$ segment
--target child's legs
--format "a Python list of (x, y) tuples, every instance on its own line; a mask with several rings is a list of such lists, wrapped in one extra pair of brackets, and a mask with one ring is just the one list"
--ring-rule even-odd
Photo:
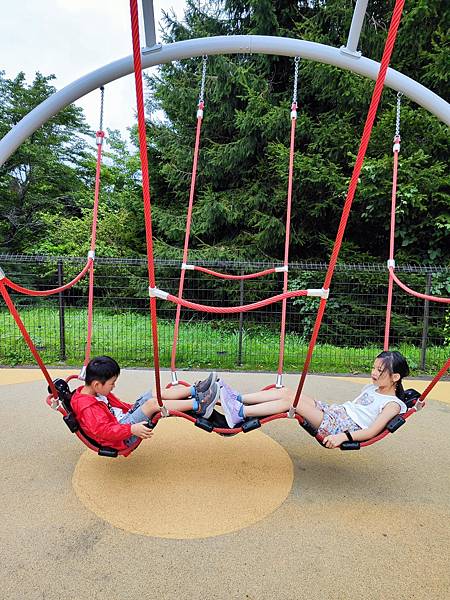
[(247, 394), (241, 395), (243, 403), (246, 405), (251, 405), (277, 401), (281, 400), (285, 402), (292, 403), (294, 396), (293, 392), (288, 388), (285, 387), (281, 388), (271, 388), (267, 390), (263, 390)]
[[(188, 411), (193, 409), (193, 405), (194, 399), (184, 395), (177, 399), (175, 394), (175, 399), (169, 400), (164, 399), (164, 406), (169, 410), (175, 410), (183, 412)], [(151, 418), (154, 414), (160, 411), (160, 407), (156, 398), (152, 398), (146, 401), (140, 408), (142, 412), (147, 418)], [(189, 390), (189, 387), (184, 389)]]
[[(294, 400), (294, 395), (292, 391), (286, 388), (265, 390), (256, 393), (243, 396), (243, 401), (245, 405), (244, 410), (245, 417), (257, 417), (266, 416), (288, 411)], [(295, 411), (309, 421), (314, 427), (318, 428), (323, 420), (323, 411), (317, 407), (313, 398), (302, 394)], [(249, 404), (246, 403), (250, 400)]]

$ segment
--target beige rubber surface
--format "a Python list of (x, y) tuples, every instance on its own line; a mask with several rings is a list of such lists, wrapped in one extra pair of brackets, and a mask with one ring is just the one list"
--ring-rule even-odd
[[(105, 459), (89, 453), (62, 423), (61, 417), (44, 404), (46, 385), (39, 374), (35, 381), (7, 384), (7, 369), (0, 372), (0, 499), (2, 514), (0, 522), (0, 597), (11, 600), (121, 600), (133, 597), (158, 599), (291, 600), (355, 599), (441, 600), (448, 597), (450, 578), (450, 405), (431, 398), (427, 408), (409, 420), (406, 426), (379, 443), (355, 453), (323, 449), (291, 420), (278, 420), (257, 431), (230, 439), (193, 429), (174, 438), (163, 428), (172, 422), (159, 423), (153, 439), (142, 445), (130, 459)], [(115, 513), (131, 515), (132, 523), (142, 523), (142, 513), (162, 522), (187, 507), (186, 533), (197, 522), (206, 532), (204, 537), (171, 538), (132, 532), (114, 524), (112, 514), (99, 516), (81, 500), (72, 484), (87, 461), (103, 502), (112, 494), (107, 473), (115, 473), (116, 490), (126, 487), (133, 493)], [(281, 456), (287, 457), (285, 469), (294, 474), (285, 499), (263, 515), (250, 508), (251, 523), (242, 520), (242, 508), (254, 501), (251, 479), (263, 462), (260, 477), (272, 473), (263, 487), (272, 485), (274, 467)], [(324, 400), (344, 401), (358, 392), (362, 384), (351, 379), (309, 376), (305, 391)], [(151, 374), (143, 371), (124, 371), (118, 383), (117, 394), (130, 401), (151, 384)], [(255, 390), (275, 381), (273, 375), (232, 374), (227, 378), (242, 391)], [(204, 456), (206, 447), (210, 449), (195, 474), (208, 480), (201, 495), (186, 465), (193, 462), (185, 456)], [(245, 462), (248, 458), (242, 447), (231, 450), (241, 436), (260, 449), (251, 459), (255, 472)], [(230, 517), (234, 524), (230, 533), (215, 534), (216, 520)], [(149, 474), (152, 464), (156, 472), (152, 485), (138, 477), (139, 468)], [(226, 462), (230, 477), (212, 477), (208, 470), (220, 470)], [(285, 383), (294, 387), (298, 378), (287, 375)], [(444, 400), (449, 400), (449, 382), (444, 382)], [(157, 458), (152, 458), (152, 446), (161, 448)], [(186, 379), (197, 379), (197, 373), (188, 373)], [(182, 464), (172, 458), (185, 454)], [(176, 488), (173, 494), (166, 493), (170, 485)], [(236, 482), (235, 490), (225, 483)], [(210, 511), (218, 503), (217, 514)], [(85, 472), (79, 481), (87, 482)]]

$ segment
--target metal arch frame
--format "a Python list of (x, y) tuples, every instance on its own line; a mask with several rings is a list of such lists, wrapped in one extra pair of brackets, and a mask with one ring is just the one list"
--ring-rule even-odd
[[(380, 66), (378, 62), (348, 52), (348, 48), (340, 49), (309, 41), (269, 36), (246, 35), (244, 36), (221, 36), (193, 39), (162, 46), (158, 45), (142, 50), (142, 67), (146, 68), (170, 62), (204, 55), (233, 54), (268, 54), (293, 57), (297, 56), (348, 70), (376, 81)], [(29, 113), (0, 140), (0, 167), (20, 145), (25, 140), (43, 124), (65, 107), (94, 90), (115, 80), (131, 74), (133, 70), (132, 56), (128, 56), (104, 66), (76, 80), (48, 98)], [(386, 86), (400, 92), (433, 114), (440, 120), (450, 126), (450, 105), (442, 98), (421, 84), (397, 71), (388, 68), (385, 82)]]

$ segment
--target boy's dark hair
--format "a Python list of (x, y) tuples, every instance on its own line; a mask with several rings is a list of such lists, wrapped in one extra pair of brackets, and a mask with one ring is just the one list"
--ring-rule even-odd
[(96, 380), (104, 383), (111, 378), (120, 374), (120, 366), (115, 360), (107, 356), (100, 356), (92, 359), (88, 364), (86, 368), (85, 383), (89, 385), (92, 381)]
[(384, 369), (386, 369), (391, 375), (395, 373), (399, 374), (400, 378), (396, 386), (396, 395), (399, 399), (403, 399), (404, 393), (402, 378), (409, 376), (409, 366), (404, 356), (399, 351), (383, 351), (376, 357), (382, 360)]

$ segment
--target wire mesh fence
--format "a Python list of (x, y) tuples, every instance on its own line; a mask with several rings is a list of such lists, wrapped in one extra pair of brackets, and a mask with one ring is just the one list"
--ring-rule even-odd
[[(337, 265), (325, 314), (310, 369), (317, 372), (351, 372), (366, 371), (383, 344), (385, 323), (388, 275), (386, 265)], [(219, 315), (182, 309), (179, 336), (176, 347), (176, 369), (207, 368), (277, 371), (280, 343), (281, 302), (254, 311), (230, 315)], [(111, 354), (124, 366), (149, 366), (154, 361), (149, 306), (147, 264), (145, 259), (96, 259), (94, 330), (91, 355)], [(45, 298), (10, 294), (34, 343), (46, 363), (80, 365), (84, 359), (87, 325), (87, 278), (66, 292)], [(407, 357), (415, 373), (432, 372), (440, 368), (449, 355), (450, 323), (450, 305), (425, 301), (411, 296), (394, 287), (390, 341), (391, 347), (400, 349)], [(282, 292), (283, 273), (274, 273), (262, 278), (237, 281), (218, 279), (199, 271), (187, 271), (183, 297), (194, 302), (214, 306), (231, 306), (252, 303)], [(45, 289), (55, 287), (71, 280), (85, 264), (85, 259), (74, 257), (16, 256), (0, 256), (0, 265), (10, 279), (26, 287)], [(302, 297), (287, 301), (284, 371), (297, 373), (302, 368), (316, 316), (319, 298)], [(0, 308), (0, 364), (31, 364), (33, 359), (4, 303)], [(450, 268), (403, 266), (395, 270), (407, 285), (417, 291), (445, 295), (450, 279)], [(158, 300), (158, 348), (162, 367), (169, 367), (173, 350), (176, 305)], [(290, 263), (289, 268), (289, 289), (322, 288), (327, 265), (319, 263)], [(155, 264), (157, 287), (168, 292), (178, 295), (180, 265), (179, 261), (159, 260)], [(218, 271), (239, 275), (262, 270), (277, 265), (254, 262), (219, 262), (198, 263)]]

